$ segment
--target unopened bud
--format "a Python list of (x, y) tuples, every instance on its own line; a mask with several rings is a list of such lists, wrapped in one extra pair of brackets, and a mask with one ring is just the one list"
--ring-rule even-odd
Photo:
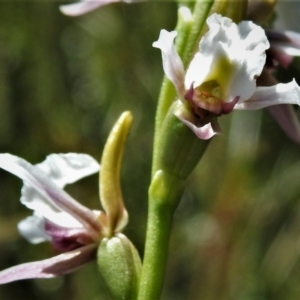
[(107, 288), (114, 300), (135, 300), (137, 296), (141, 267), (141, 261), (138, 252), (128, 238), (122, 234), (118, 234), (114, 237), (110, 238), (104, 238), (101, 242), (99, 247), (97, 260), (100, 273)]

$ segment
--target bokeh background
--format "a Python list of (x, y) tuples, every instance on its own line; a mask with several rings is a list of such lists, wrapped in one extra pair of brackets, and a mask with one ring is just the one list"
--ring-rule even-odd
[[(134, 116), (134, 124), (127, 143), (122, 172), (122, 183), (125, 201), (130, 214), (130, 222), (125, 234), (134, 242), (142, 256), (147, 216), (147, 188), (150, 176), (155, 108), (163, 74), (160, 53), (151, 46), (162, 28), (172, 30), (176, 22), (176, 5), (172, 2), (131, 4), (114, 4), (78, 18), (66, 17), (59, 12), (57, 1), (0, 1), (0, 151), (13, 153), (33, 163), (41, 162), (49, 153), (83, 152), (100, 159), (105, 140), (114, 122), (124, 110), (131, 110)], [(202, 160), (188, 181), (186, 191), (175, 215), (170, 247), (170, 255), (162, 300), (200, 299), (209, 300), (235, 299), (240, 300), (300, 300), (300, 147), (288, 139), (275, 122), (265, 111), (251, 112), (236, 112), (221, 118), (222, 135), (214, 138)], [(26, 262), (43, 259), (57, 254), (49, 244), (32, 245), (19, 236), (16, 227), (20, 220), (32, 213), (19, 203), (22, 181), (0, 169), (0, 269)], [(48, 280), (27, 280), (0, 286), (0, 299), (30, 299), (109, 300), (94, 262), (67, 276)], [(99, 209), (98, 177), (94, 175), (66, 188), (69, 193), (90, 208)], [(296, 60), (288, 70), (279, 70), (278, 75), (285, 83), (299, 74), (300, 62)]]

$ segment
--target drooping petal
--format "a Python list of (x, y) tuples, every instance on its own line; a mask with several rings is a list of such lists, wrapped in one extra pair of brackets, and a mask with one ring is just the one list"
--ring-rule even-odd
[(58, 187), (38, 168), (32, 165), (19, 157), (8, 154), (0, 154), (0, 168), (4, 169), (9, 172), (17, 176), (23, 180), (25, 186), (31, 187), (41, 195), (41, 198), (31, 198), (26, 193), (22, 195), (21, 202), (29, 208), (37, 212), (37, 214), (45, 217), (54, 223), (59, 219), (55, 217), (55, 212), (64, 212), (73, 217), (75, 222), (77, 221), (79, 227), (83, 226), (96, 236), (100, 230), (100, 225), (95, 214), (91, 210), (80, 204), (64, 191)]
[(52, 154), (47, 156), (45, 160), (41, 163), (34, 165), (43, 171), (56, 185), (62, 188), (67, 184), (73, 183), (85, 177), (93, 174), (99, 172), (100, 166), (96, 160), (92, 157), (86, 154), (70, 153), (65, 154)]
[(268, 87), (258, 87), (252, 97), (248, 100), (242, 103), (238, 103), (233, 109), (246, 110), (254, 110), (280, 104), (291, 104), (300, 105), (300, 89), (298, 85), (295, 80), (294, 80), (289, 83), (285, 84), (279, 84)]
[(174, 112), (174, 115), (194, 132), (198, 138), (205, 140), (212, 138), (215, 135), (219, 133), (219, 128), (214, 127), (212, 123), (210, 122), (203, 124), (195, 115), (191, 110), (183, 105), (179, 105), (181, 106)]
[(162, 53), (163, 68), (166, 76), (173, 84), (175, 87), (179, 98), (183, 100), (184, 94), (184, 69), (182, 61), (178, 54), (174, 45), (174, 40), (177, 35), (176, 31), (169, 32), (165, 30), (161, 30), (159, 38), (156, 42), (153, 43), (153, 47), (160, 49)]
[(230, 19), (217, 14), (212, 14), (207, 20), (209, 30), (206, 35), (202, 38), (199, 47), (199, 51), (191, 62), (186, 74), (185, 81), (185, 88), (188, 89), (193, 82), (195, 88), (207, 82), (214, 82), (214, 85), (219, 86), (217, 95), (212, 94), (222, 99), (226, 102), (230, 102), (238, 96), (240, 97), (240, 101), (248, 100), (255, 90), (256, 84), (256, 78), (262, 71), (266, 59), (265, 50), (270, 47), (263, 29), (250, 21), (245, 21), (238, 24), (233, 23)]
[(198, 138), (203, 140), (207, 140), (211, 138), (218, 133), (213, 129), (213, 128), (211, 123), (205, 124), (207, 125), (199, 126), (199, 127), (195, 125), (196, 124), (189, 121), (186, 119), (182, 119), (178, 117), (180, 120), (194, 132)]
[(299, 118), (297, 118), (294, 108), (290, 105), (278, 105), (274, 106), (271, 106), (267, 108), (269, 113), (272, 115), (279, 125), (287, 135), (288, 136), (295, 142), (299, 144), (300, 144), (300, 122)]
[(91, 244), (72, 251), (45, 260), (18, 265), (0, 272), (0, 284), (5, 284), (11, 282), (25, 279), (40, 278), (50, 278), (66, 274), (71, 272), (92, 260), (96, 257), (97, 245), (95, 244)]

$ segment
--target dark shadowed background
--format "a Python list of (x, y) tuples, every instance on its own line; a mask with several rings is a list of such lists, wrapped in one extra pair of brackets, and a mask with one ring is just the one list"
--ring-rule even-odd
[[(147, 214), (147, 190), (150, 174), (155, 109), (163, 72), (159, 50), (151, 47), (162, 28), (172, 30), (176, 22), (176, 4), (170, 3), (112, 4), (80, 18), (66, 17), (60, 13), (56, 1), (0, 1), (0, 151), (15, 154), (37, 164), (49, 153), (82, 152), (99, 159), (110, 128), (124, 110), (133, 111), (134, 124), (127, 143), (122, 171), (122, 183), (125, 201), (130, 215), (130, 222), (125, 232), (142, 254)], [(233, 113), (220, 119), (223, 135), (213, 139), (205, 155), (188, 182), (186, 191), (174, 218), (174, 228), (170, 244), (170, 255), (163, 300), (201, 299), (208, 300), (232, 299), (243, 300), (300, 300), (300, 147), (289, 140), (270, 116), (265, 111)], [(16, 226), (20, 220), (32, 213), (19, 203), (22, 181), (0, 169), (0, 269), (26, 262), (48, 258), (56, 254), (49, 244), (32, 245), (19, 236)], [(30, 299), (109, 300), (94, 262), (69, 275), (51, 280), (30, 280), (11, 283), (0, 287), (0, 298), (9, 300)], [(94, 175), (66, 188), (79, 201), (90, 208), (99, 209), (98, 178)], [(289, 70), (281, 70), (280, 76), (285, 82), (297, 75), (300, 65), (296, 60)]]

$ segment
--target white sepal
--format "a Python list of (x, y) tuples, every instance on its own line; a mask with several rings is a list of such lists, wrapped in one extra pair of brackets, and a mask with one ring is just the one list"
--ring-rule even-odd
[(100, 166), (96, 160), (92, 157), (86, 154), (70, 153), (65, 154), (52, 154), (47, 156), (45, 160), (41, 163), (34, 165), (41, 170), (59, 187), (64, 188), (66, 184), (70, 184), (75, 182), (85, 177), (93, 174), (99, 172)]
[(160, 49), (162, 54), (163, 68), (166, 76), (173, 84), (176, 89), (179, 98), (183, 100), (184, 94), (184, 69), (182, 61), (178, 54), (176, 49), (174, 45), (174, 40), (177, 35), (176, 31), (169, 32), (165, 30), (161, 30), (159, 38), (156, 42), (153, 43), (153, 47)]
[(294, 80), (286, 84), (281, 83), (273, 86), (267, 87), (258, 87), (252, 97), (248, 100), (242, 103), (236, 104), (235, 109), (244, 110), (254, 110), (263, 108), (275, 105), (284, 104), (291, 104), (300, 105), (300, 89), (298, 85), (295, 80)]

